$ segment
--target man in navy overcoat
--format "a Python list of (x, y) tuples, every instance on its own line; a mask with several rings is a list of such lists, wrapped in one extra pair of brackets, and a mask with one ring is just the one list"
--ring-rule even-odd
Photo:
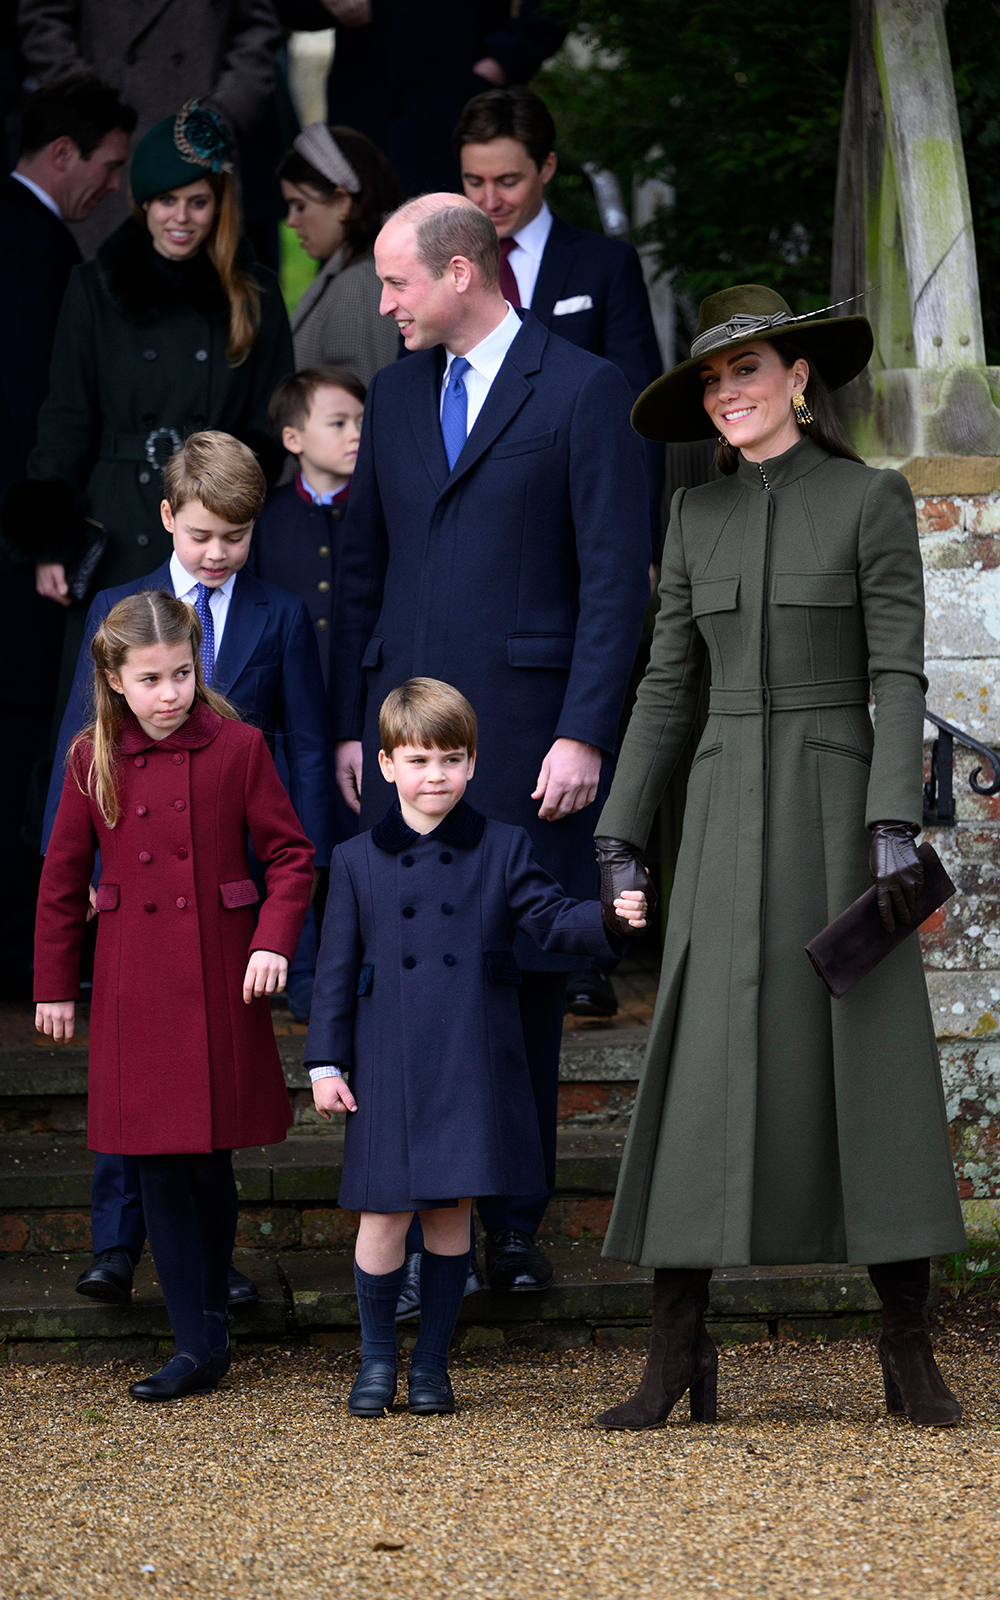
[[(371, 386), (344, 534), (334, 631), (333, 698), (339, 786), (360, 811), (362, 830), (375, 825), (389, 800), (377, 767), (379, 706), (389, 690), (414, 675), (443, 679), (465, 693), (479, 717), (481, 754), (469, 799), (490, 818), (526, 827), (539, 862), (573, 898), (591, 899), (599, 892), (592, 837), (599, 799), (610, 781), (621, 709), (648, 599), (649, 536), (642, 452), (629, 424), (632, 393), (617, 367), (550, 334), (530, 313), (515, 313), (500, 292), (496, 230), (474, 205), (452, 194), (413, 200), (390, 218), (375, 245), (384, 314), (394, 316), (412, 356), (378, 372)], [(541, 952), (520, 934), (514, 948), (526, 978), (518, 992), (550, 1187), (553, 1179), (559, 1046), (570, 956)], [(550, 1194), (481, 1201), (491, 1282), (495, 1288), (544, 1289), (553, 1271), (533, 1242)]]

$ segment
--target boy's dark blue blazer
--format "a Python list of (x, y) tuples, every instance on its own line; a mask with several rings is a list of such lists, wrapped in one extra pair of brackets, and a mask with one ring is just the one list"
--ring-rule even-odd
[[(289, 773), (289, 794), (304, 829), (316, 849), (315, 866), (328, 866), (332, 847), (332, 767), (327, 705), (313, 625), (300, 598), (264, 582), (243, 567), (236, 576), (211, 686), (231, 700), (246, 721), (262, 729), (273, 751), (276, 732), (280, 731)], [(174, 593), (168, 562), (140, 580), (98, 593), (91, 604), (67, 710), (62, 721), (47, 802), (43, 836), (43, 851), (47, 845), (62, 789), (67, 754), (73, 738), (89, 720), (89, 693), (93, 670), (90, 643), (100, 623), (119, 600), (143, 590), (158, 589)]]

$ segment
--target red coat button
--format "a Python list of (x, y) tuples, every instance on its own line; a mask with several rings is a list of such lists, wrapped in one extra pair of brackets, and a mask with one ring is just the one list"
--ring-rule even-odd
[(175, 765), (183, 765), (185, 757), (180, 752), (173, 755), (173, 761)]
[(174, 802), (174, 809), (182, 813), (186, 808), (186, 804), (184, 800), (178, 800)]
[(139, 805), (136, 809), (136, 813), (139, 817), (143, 817), (147, 815), (147, 807), (143, 805)]
[(138, 860), (143, 864), (148, 864), (152, 861), (152, 857), (151, 853), (147, 851), (144, 851), (139, 854)]
[(135, 759), (134, 764), (137, 768), (143, 768), (146, 763), (145, 757), (141, 756), (137, 756)]
[(154, 913), (156, 910), (156, 905), (153, 903), (146, 903), (144, 906), (144, 910), (148, 913)]
[(185, 897), (178, 897), (176, 901), (176, 905), (178, 909), (185, 909), (188, 903)]
[(185, 861), (188, 857), (188, 850), (182, 847), (183, 848), (178, 849), (176, 853), (178, 858)]

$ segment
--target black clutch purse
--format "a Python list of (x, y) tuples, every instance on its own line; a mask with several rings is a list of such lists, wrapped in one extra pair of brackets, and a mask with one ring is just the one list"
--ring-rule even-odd
[(883, 925), (877, 903), (877, 891), (874, 885), (809, 942), (805, 952), (833, 998), (842, 998), (888, 954), (916, 931), (920, 925), (957, 892), (932, 845), (923, 842), (917, 852), (924, 868), (924, 882), (911, 923), (903, 925), (896, 916), (896, 927), (890, 934)]
[(66, 581), (70, 596), (75, 601), (80, 602), (85, 599), (96, 569), (107, 547), (107, 535), (102, 524), (96, 522), (89, 518), (83, 518), (80, 536), (82, 547), (80, 554), (66, 569)]

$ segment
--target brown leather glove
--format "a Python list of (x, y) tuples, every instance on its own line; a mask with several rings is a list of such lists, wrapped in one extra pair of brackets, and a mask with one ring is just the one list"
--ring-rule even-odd
[(887, 931), (895, 931), (893, 911), (902, 923), (908, 925), (912, 922), (917, 897), (923, 888), (923, 868), (914, 842), (919, 830), (912, 824), (886, 821), (874, 824), (871, 829), (870, 868), (877, 890), (877, 901), (882, 922)]
[(634, 937), (637, 931), (616, 913), (613, 902), (625, 890), (640, 890), (645, 894), (647, 902), (647, 922), (657, 903), (658, 895), (650, 877), (640, 858), (638, 849), (631, 843), (610, 837), (595, 837), (595, 843), (601, 881), (600, 892), (603, 922), (611, 937), (617, 939)]

